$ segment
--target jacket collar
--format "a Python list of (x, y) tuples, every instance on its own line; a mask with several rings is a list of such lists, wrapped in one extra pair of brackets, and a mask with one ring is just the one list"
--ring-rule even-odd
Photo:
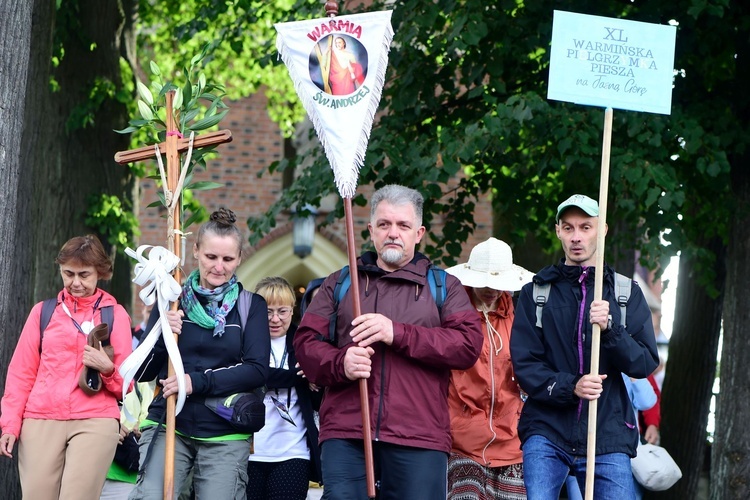
[[(578, 282), (584, 270), (583, 266), (574, 266), (566, 265), (563, 257), (557, 264), (545, 267), (534, 276), (533, 281), (538, 284), (552, 283), (564, 280), (573, 283)], [(604, 273), (605, 283), (613, 284), (613, 271), (605, 262), (604, 266), (605, 274)], [(595, 275), (595, 270), (594, 266), (589, 266), (589, 271), (586, 279), (587, 283), (593, 283)]]
[(361, 255), (358, 261), (358, 271), (376, 275), (380, 277), (387, 275), (391, 278), (395, 278), (402, 279), (413, 282), (422, 286), (426, 284), (426, 278), (428, 270), (431, 264), (430, 260), (423, 254), (416, 252), (412, 260), (403, 267), (395, 271), (389, 272), (384, 270), (377, 265), (377, 252), (369, 251)]

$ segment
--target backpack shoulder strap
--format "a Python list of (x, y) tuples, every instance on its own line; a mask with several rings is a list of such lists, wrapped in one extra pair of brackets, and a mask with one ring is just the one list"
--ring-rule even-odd
[(536, 326), (542, 329), (542, 312), (550, 293), (551, 284), (547, 283), (539, 284), (533, 281), (533, 288), (532, 295), (536, 304)]
[(349, 265), (343, 267), (339, 276), (336, 283), (334, 290), (334, 304), (336, 308), (337, 308), (341, 301), (348, 291), (351, 285), (351, 278), (349, 270)]
[(323, 340), (327, 340), (330, 342), (334, 342), (336, 338), (337, 314), (338, 306), (350, 287), (351, 283), (351, 278), (348, 265), (342, 268), (333, 291), (333, 311), (329, 319), (329, 327), (328, 338)]
[(447, 274), (445, 270), (435, 266), (431, 266), (430, 271), (431, 271), (428, 275), (428, 283), (430, 287), (430, 290), (435, 301), (439, 312), (442, 314), (442, 307), (447, 295), (446, 280)]
[(39, 351), (41, 354), (42, 348), (42, 343), (45, 329), (46, 329), (50, 321), (55, 309), (57, 305), (57, 298), (51, 298), (43, 301), (42, 309), (40, 315), (40, 338)]
[(238, 308), (240, 316), (240, 322), (242, 331), (244, 332), (245, 327), (247, 320), (252, 302), (252, 293), (247, 290), (243, 289), (238, 298)]
[(114, 321), (114, 306), (106, 306), (101, 308), (101, 317), (102, 323), (107, 323), (110, 333), (113, 327)]
[(632, 283), (631, 279), (619, 273), (615, 273), (615, 297), (621, 312), (621, 316), (620, 325), (624, 327), (626, 326), (626, 320), (627, 304), (631, 295)]

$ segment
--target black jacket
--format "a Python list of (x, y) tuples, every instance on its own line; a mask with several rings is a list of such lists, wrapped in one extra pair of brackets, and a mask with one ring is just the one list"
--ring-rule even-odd
[[(187, 318), (187, 312), (183, 319), (182, 330), (178, 340), (178, 346), (186, 374), (190, 375), (193, 392), (187, 397), (183, 409), (176, 418), (176, 430), (189, 437), (208, 438), (237, 433), (228, 422), (204, 405), (205, 397), (226, 396), (240, 392), (248, 392), (265, 384), (269, 368), (270, 344), (266, 302), (261, 296), (254, 294), (244, 332), (242, 331), (237, 304), (227, 315), (225, 330), (221, 337), (213, 337), (213, 331), (202, 327)], [(163, 338), (160, 338), (143, 364), (137, 378), (141, 381), (167, 379), (167, 354)], [(154, 421), (162, 421), (167, 401), (159, 393), (150, 406), (147, 419)], [(148, 332), (157, 320), (157, 311), (155, 307), (149, 320)]]
[[(558, 265), (545, 267), (533, 278), (536, 283), (551, 283), (550, 294), (543, 309), (542, 328), (536, 327), (536, 307), (531, 283), (524, 286), (519, 297), (511, 338), (511, 355), (516, 377), (521, 387), (529, 396), (520, 418), (519, 433), (522, 443), (532, 435), (542, 435), (571, 454), (585, 456), (588, 430), (588, 402), (574, 395), (575, 385), (582, 376), (590, 371), (592, 326), (589, 321), (589, 308), (594, 295), (594, 267), (565, 266), (562, 262)], [(637, 283), (633, 282), (631, 295), (627, 305), (626, 327), (620, 325), (620, 309), (614, 297), (614, 271), (606, 265), (602, 298), (609, 301), (614, 326), (601, 334), (599, 373), (608, 375), (603, 384), (603, 392), (598, 400), (596, 454), (624, 453), (635, 457), (637, 442), (636, 421), (621, 373), (636, 378), (645, 378), (657, 368), (658, 358), (650, 310)], [(585, 303), (581, 306), (585, 287)]]
[(318, 440), (318, 429), (315, 422), (314, 412), (319, 410), (323, 392), (323, 387), (318, 392), (314, 392), (310, 389), (308, 379), (297, 375), (299, 368), (294, 368), (297, 362), (296, 356), (293, 345), (293, 341), (297, 326), (292, 324), (287, 332), (286, 343), (289, 369), (277, 368), (270, 368), (267, 384), (268, 390), (294, 387), (297, 392), (298, 401), (307, 431), (306, 438), (310, 451), (310, 481), (322, 482), (320, 451)]

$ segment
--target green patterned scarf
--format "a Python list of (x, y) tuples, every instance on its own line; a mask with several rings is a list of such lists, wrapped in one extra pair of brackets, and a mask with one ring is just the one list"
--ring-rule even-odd
[[(181, 299), (182, 307), (189, 319), (204, 328), (213, 330), (213, 336), (223, 336), (227, 315), (234, 306), (239, 294), (239, 286), (235, 275), (226, 283), (214, 289), (208, 289), (199, 285), (199, 270), (194, 270), (189, 276), (184, 284)], [(198, 296), (206, 298), (206, 306), (199, 301)]]

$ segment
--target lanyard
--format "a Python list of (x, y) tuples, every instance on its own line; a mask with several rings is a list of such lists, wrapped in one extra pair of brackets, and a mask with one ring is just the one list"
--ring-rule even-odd
[[(274, 353), (273, 348), (271, 348), (271, 356), (275, 365), (274, 368), (284, 369), (284, 365), (286, 361), (288, 353), (288, 347), (285, 339), (283, 355), (279, 364)], [(287, 405), (285, 410), (291, 406), (291, 389), (289, 387), (287, 397)], [(275, 388), (276, 395), (279, 396), (279, 389)], [(285, 420), (289, 420), (283, 415), (282, 416)], [(281, 409), (277, 407), (281, 414)], [(272, 400), (274, 399), (272, 396)]]
[(282, 357), (280, 363), (277, 360), (275, 355), (273, 351), (273, 349), (271, 349), (271, 355), (274, 362), (275, 368), (277, 368), (284, 369), (284, 365), (286, 361), (288, 352), (287, 351), (287, 347), (286, 343), (285, 343)]
[[(82, 327), (72, 316), (67, 306), (64, 301), (61, 302), (61, 306), (64, 311), (69, 317), (79, 332), (85, 335), (88, 335), (88, 332), (84, 331)], [(93, 327), (93, 320), (101, 300), (102, 300), (103, 294), (100, 294), (93, 307), (91, 322), (91, 327), (89, 330)], [(84, 325), (88, 322), (84, 321)]]

